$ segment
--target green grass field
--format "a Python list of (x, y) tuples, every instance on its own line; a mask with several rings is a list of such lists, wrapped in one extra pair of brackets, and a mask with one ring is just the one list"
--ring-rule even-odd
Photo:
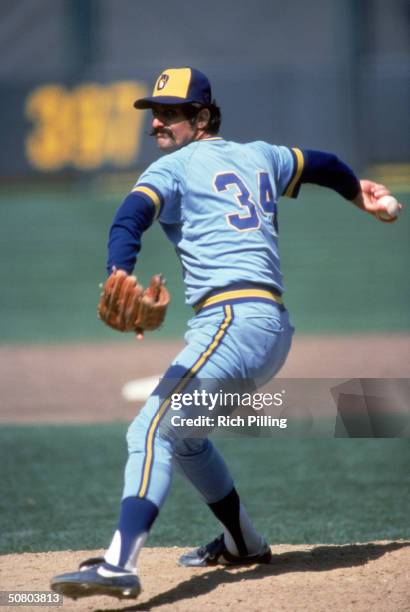
[[(0, 342), (49, 342), (118, 339), (118, 335), (105, 328), (96, 319), (96, 304), (99, 293), (98, 283), (104, 279), (107, 235), (114, 212), (130, 185), (125, 185), (122, 193), (108, 192), (85, 185), (44, 190), (25, 185), (20, 189), (0, 188), (0, 253), (3, 264), (0, 269), (0, 282), (4, 289), (0, 306)], [(410, 329), (408, 268), (410, 217), (406, 209), (398, 223), (385, 225), (362, 213), (330, 191), (306, 186), (298, 200), (281, 199), (279, 215), (282, 268), (287, 289), (286, 302), (297, 330), (303, 333), (354, 332), (402, 332)], [(136, 270), (145, 284), (154, 272), (164, 272), (172, 293), (172, 303), (164, 329), (154, 335), (158, 338), (180, 336), (191, 311), (183, 305), (183, 289), (179, 264), (160, 227), (156, 224), (144, 236), (142, 256)], [(409, 193), (397, 195), (410, 205)]]
[[(248, 507), (260, 530), (274, 543), (337, 543), (383, 539), (410, 538), (408, 468), (410, 455), (408, 441), (396, 439), (322, 439), (218, 438), (217, 442), (228, 459)], [(3, 290), (0, 305), (0, 343), (45, 343), (119, 340), (120, 336), (103, 326), (95, 317), (100, 281), (104, 280), (107, 233), (115, 210), (130, 185), (125, 185), (122, 194), (91, 188), (89, 184), (45, 190), (24, 185), (20, 188), (0, 188), (0, 280)], [(410, 217), (407, 209), (398, 223), (386, 226), (361, 213), (329, 191), (306, 187), (298, 201), (282, 200), (280, 210), (282, 265), (287, 291), (285, 300), (298, 333), (408, 333), (410, 328), (408, 268)], [(0, 426), (0, 553), (105, 547), (116, 523), (126, 452), (123, 423), (82, 426)], [(212, 516), (184, 482), (176, 478), (168, 502), (150, 537), (149, 545), (190, 545), (206, 542), (216, 530)], [(172, 248), (157, 225), (144, 235), (142, 255), (136, 272), (145, 284), (154, 272), (164, 272), (173, 297), (165, 328), (154, 334), (157, 339), (182, 336), (190, 311), (184, 304), (180, 268)], [(396, 196), (410, 205), (409, 193)]]
[[(410, 498), (409, 473), (410, 448), (407, 440), (333, 439), (290, 439), (282, 440), (241, 438), (221, 439), (216, 440), (233, 471), (238, 487), (258, 527), (272, 543), (342, 543), (389, 539), (410, 538), (409, 505)], [(116, 523), (126, 451), (124, 438), (126, 424), (117, 423), (82, 426), (4, 426), (0, 428), (0, 477), (1, 487), (0, 510), (0, 553), (32, 551), (92, 549), (106, 547)], [(185, 482), (176, 477), (170, 495), (148, 541), (150, 546), (167, 545), (189, 546), (207, 542), (212, 534), (218, 535), (218, 528), (209, 512)]]

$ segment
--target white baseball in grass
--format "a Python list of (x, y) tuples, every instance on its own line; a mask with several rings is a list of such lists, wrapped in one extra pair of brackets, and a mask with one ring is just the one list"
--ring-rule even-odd
[(400, 206), (397, 200), (393, 196), (389, 195), (385, 195), (378, 199), (378, 204), (382, 206), (384, 210), (379, 210), (377, 214), (380, 218), (386, 219), (390, 219), (395, 218), (399, 215), (400, 210)]

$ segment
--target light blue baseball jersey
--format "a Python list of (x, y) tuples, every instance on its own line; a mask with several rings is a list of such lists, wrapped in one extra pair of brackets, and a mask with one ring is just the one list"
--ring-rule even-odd
[(261, 141), (241, 144), (215, 137), (194, 142), (154, 162), (141, 176), (133, 191), (158, 194), (159, 202), (159, 220), (166, 234), (175, 247), (183, 269), (187, 303), (193, 306), (213, 290), (241, 283), (253, 283), (283, 290), (278, 249), (277, 202), (281, 194), (292, 196), (303, 165), (303, 156), (299, 150), (269, 144)]

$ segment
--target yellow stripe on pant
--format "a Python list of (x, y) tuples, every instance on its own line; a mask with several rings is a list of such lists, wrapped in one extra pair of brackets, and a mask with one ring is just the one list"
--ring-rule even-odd
[(147, 435), (146, 450), (146, 454), (143, 466), (141, 484), (137, 496), (141, 498), (145, 496), (148, 488), (153, 459), (153, 452), (154, 438), (160, 421), (167, 409), (171, 401), (171, 398), (174, 393), (180, 393), (197, 372), (198, 372), (217, 348), (221, 342), (227, 330), (233, 319), (232, 306), (226, 305), (224, 309), (225, 318), (208, 347), (200, 356), (170, 395), (163, 401), (151, 423)]

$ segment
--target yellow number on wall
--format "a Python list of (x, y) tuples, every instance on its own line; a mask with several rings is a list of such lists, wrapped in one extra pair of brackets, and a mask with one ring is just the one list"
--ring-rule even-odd
[(38, 169), (46, 171), (57, 170), (70, 165), (82, 170), (97, 169), (107, 162), (121, 168), (132, 164), (139, 152), (143, 125), (143, 114), (135, 110), (132, 105), (134, 100), (145, 95), (147, 90), (143, 84), (132, 81), (120, 81), (105, 85), (86, 83), (71, 91), (62, 86), (51, 84), (37, 88), (29, 95), (26, 105), (26, 114), (35, 125), (26, 140), (26, 154), (31, 164)]
[(26, 108), (27, 115), (35, 124), (34, 130), (26, 140), (26, 153), (33, 166), (43, 170), (57, 170), (71, 161), (72, 142), (73, 136), (71, 128), (73, 122), (72, 101), (63, 87), (56, 85), (48, 85), (35, 90), (28, 98)]

